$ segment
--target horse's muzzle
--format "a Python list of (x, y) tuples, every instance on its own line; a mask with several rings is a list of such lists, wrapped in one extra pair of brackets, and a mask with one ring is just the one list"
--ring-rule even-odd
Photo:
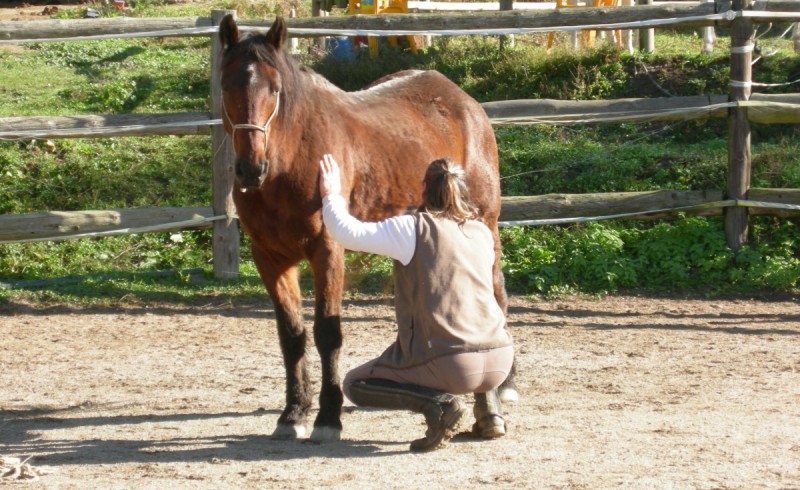
[(256, 190), (262, 185), (268, 174), (269, 168), (269, 160), (263, 160), (256, 162), (252, 162), (248, 160), (239, 160), (235, 165), (235, 173), (236, 179), (241, 189), (246, 190)]

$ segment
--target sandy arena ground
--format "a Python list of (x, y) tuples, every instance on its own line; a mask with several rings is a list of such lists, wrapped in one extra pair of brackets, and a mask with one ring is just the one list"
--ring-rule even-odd
[[(40, 312), (20, 304), (2, 309), (0, 318), (0, 456), (20, 458), (48, 473), (35, 482), (5, 480), (1, 483), (34, 488), (353, 488), (365, 489), (483, 488), (800, 489), (800, 298), (774, 300), (680, 300), (616, 296), (598, 300), (575, 298), (545, 301), (513, 297), (508, 320), (516, 341), (521, 401), (506, 407), (510, 433), (497, 441), (475, 441), (464, 432), (436, 453), (418, 455), (407, 452), (408, 442), (425, 432), (421, 415), (360, 409), (346, 401), (342, 442), (277, 441), (269, 439), (283, 403), (284, 382), (273, 313), (269, 303), (236, 305), (229, 303), (195, 307), (165, 305), (109, 310), (59, 308)], [(346, 370), (375, 356), (394, 338), (393, 313), (389, 298), (347, 300), (344, 307), (345, 344), (341, 365)], [(311, 347), (313, 378), (319, 379), (317, 354)]]

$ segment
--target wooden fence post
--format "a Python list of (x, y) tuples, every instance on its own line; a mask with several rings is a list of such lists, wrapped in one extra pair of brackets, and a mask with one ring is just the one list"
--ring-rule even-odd
[[(311, 13), (312, 17), (324, 17), (328, 16), (328, 12), (322, 8), (322, 0), (311, 0)], [(316, 43), (319, 50), (324, 52), (327, 48), (327, 38), (323, 36), (316, 38)]]
[(800, 53), (800, 22), (796, 22), (794, 25), (793, 35), (793, 39), (794, 49), (796, 53)]
[[(708, 26), (702, 28), (703, 36), (703, 43), (702, 54), (710, 54), (713, 52), (714, 46), (716, 42), (716, 35), (714, 26)], [(704, 0), (705, 3), (712, 3), (716, 0)]]
[[(424, 47), (426, 48), (430, 48), (433, 44), (433, 36), (429, 35), (425, 35), (424, 38)], [(422, 1), (428, 2), (432, 1), (430, 0), (424, 0)]]
[[(751, 132), (746, 107), (734, 107), (729, 110), (729, 150), (727, 184), (727, 199), (745, 199), (750, 185), (751, 169)], [(752, 77), (752, 53), (754, 46), (754, 32), (752, 19), (738, 16), (732, 23), (731, 40), (730, 103), (750, 100)], [(735, 254), (748, 240), (748, 212), (747, 207), (726, 207), (724, 215), (724, 225), (727, 244)], [(743, 11), (751, 7), (752, 0), (734, 0), (732, 6), (735, 11)]]
[[(581, 31), (574, 31), (574, 30), (570, 32), (571, 45), (573, 49), (576, 50), (580, 48), (580, 40), (582, 36), (583, 32)], [(577, 7), (579, 3), (579, 0), (567, 0), (567, 5), (574, 6), (572, 7)]]
[[(297, 37), (291, 37), (289, 40), (289, 49), (292, 54), (298, 54), (299, 41)], [(298, 17), (297, 12), (297, 8), (292, 5), (289, 15), (289, 19), (293, 19)]]
[[(618, 41), (618, 45), (632, 55), (634, 53), (633, 34), (633, 30), (629, 29), (625, 29), (623, 30), (614, 31), (620, 34), (620, 38)], [(634, 0), (621, 0), (619, 5), (626, 7), (630, 7), (634, 6)]]
[[(641, 52), (646, 53), (652, 53), (655, 51), (654, 36), (655, 28), (646, 28), (644, 29), (639, 29), (639, 48)], [(653, 5), (653, 0), (637, 0), (637, 5)]]
[[(513, 48), (515, 44), (515, 39), (513, 34), (509, 35), (504, 35), (500, 37), (500, 48), (503, 49), (506, 47)], [(499, 0), (499, 11), (513, 11), (513, 0)]]
[[(214, 277), (219, 280), (233, 279), (239, 276), (240, 238), (237, 219), (231, 218), (235, 213), (235, 207), (232, 197), (235, 176), (233, 148), (222, 125), (212, 127), (213, 207), (215, 215), (228, 214), (228, 219), (214, 221), (213, 234), (213, 265)], [(218, 35), (213, 35), (211, 53), (211, 111), (213, 119), (221, 119), (221, 78), (220, 69), (222, 46)], [(236, 10), (213, 10), (212, 15), (212, 23), (216, 27), (227, 13), (236, 17)]]

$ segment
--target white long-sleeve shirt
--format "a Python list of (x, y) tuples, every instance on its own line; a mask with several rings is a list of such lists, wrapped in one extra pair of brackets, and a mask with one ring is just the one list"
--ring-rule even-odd
[(323, 200), (323, 221), (332, 237), (348, 250), (384, 255), (397, 260), (404, 265), (408, 265), (414, 255), (416, 244), (416, 234), (414, 218), (410, 215), (403, 215), (390, 218), (380, 222), (363, 222), (352, 216), (349, 212), (344, 198), (338, 194), (326, 196)]

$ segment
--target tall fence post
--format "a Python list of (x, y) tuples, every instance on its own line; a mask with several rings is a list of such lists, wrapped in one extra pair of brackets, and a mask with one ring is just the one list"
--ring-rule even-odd
[[(654, 36), (655, 28), (646, 28), (644, 29), (639, 29), (639, 48), (641, 52), (646, 53), (653, 53), (655, 50), (655, 45)], [(653, 0), (637, 0), (637, 5), (653, 5)]]
[[(750, 185), (751, 163), (751, 131), (746, 107), (734, 107), (729, 110), (729, 150), (727, 184), (727, 199), (745, 199)], [(731, 40), (730, 102), (748, 101), (751, 95), (752, 73), (751, 63), (754, 44), (754, 32), (752, 19), (738, 16), (732, 23)], [(748, 211), (746, 207), (725, 207), (724, 216), (724, 225), (727, 244), (735, 254), (748, 240)], [(740, 12), (750, 8), (753, 0), (733, 0), (733, 10)]]
[[(234, 179), (234, 156), (232, 147), (222, 125), (212, 126), (213, 208), (215, 215), (228, 214), (228, 219), (214, 221), (213, 234), (213, 269), (215, 278), (221, 280), (237, 278), (239, 274), (240, 246), (240, 238), (237, 220), (231, 217), (235, 215), (235, 206), (232, 198)], [(213, 35), (212, 39), (211, 58), (211, 112), (214, 119), (221, 119), (221, 76), (220, 69), (222, 46), (218, 35)], [(214, 10), (211, 17), (213, 25), (218, 26), (225, 14), (231, 14), (236, 17), (236, 10)]]

